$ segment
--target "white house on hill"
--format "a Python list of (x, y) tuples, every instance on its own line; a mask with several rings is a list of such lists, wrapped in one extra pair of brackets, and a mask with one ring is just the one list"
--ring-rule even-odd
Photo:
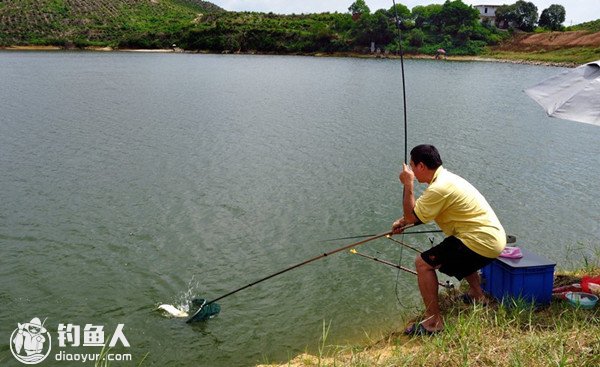
[(501, 6), (502, 5), (474, 5), (473, 7), (478, 10), (479, 10), (480, 14), (481, 21), (483, 21), (487, 19), (493, 24), (495, 21), (495, 13), (497, 8)]

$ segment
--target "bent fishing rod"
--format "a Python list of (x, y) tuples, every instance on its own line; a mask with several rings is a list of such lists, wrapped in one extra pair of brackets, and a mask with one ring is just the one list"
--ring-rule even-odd
[[(401, 23), (398, 14), (398, 8), (396, 4), (395, 0), (392, 0), (395, 18), (395, 22), (397, 33), (398, 44), (398, 48), (400, 55), (401, 67), (402, 85), (403, 107), (404, 136), (404, 164), (409, 165), (408, 156), (408, 134), (407, 111), (406, 88), (404, 66), (403, 50), (402, 45), (402, 40)], [(403, 202), (406, 194), (406, 190), (403, 186), (402, 198)], [(398, 301), (400, 302), (398, 295), (398, 284), (396, 281), (396, 290), (395, 290)], [(397, 275), (397, 281), (400, 275), (400, 270), (399, 269)], [(401, 263), (401, 257), (399, 261)]]
[[(304, 261), (262, 278), (227, 293), (210, 301), (204, 301), (199, 308), (185, 323), (190, 323), (195, 320), (205, 320), (212, 315), (203, 315), (202, 312), (208, 306), (220, 300), (257, 284), (282, 274), (310, 263), (331, 255), (363, 244), (393, 234), (392, 230), (384, 233), (378, 234), (368, 238), (324, 253)], [(408, 224), (403, 229), (409, 228), (413, 226), (413, 224)], [(212, 314), (218, 313), (220, 311), (217, 311)]]

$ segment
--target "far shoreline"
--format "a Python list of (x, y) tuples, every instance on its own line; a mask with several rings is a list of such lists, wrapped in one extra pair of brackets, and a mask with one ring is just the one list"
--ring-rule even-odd
[[(376, 53), (370, 54), (365, 54), (354, 52), (341, 52), (327, 53), (323, 52), (307, 53), (292, 53), (288, 54), (278, 53), (264, 53), (252, 51), (248, 52), (232, 52), (228, 51), (216, 52), (201, 50), (186, 50), (179, 48), (157, 49), (132, 49), (105, 47), (99, 47), (91, 46), (83, 48), (54, 46), (32, 45), (25, 46), (0, 46), (0, 51), (79, 51), (102, 52), (120, 52), (143, 53), (179, 53), (206, 54), (255, 55), (288, 56), (338, 57), (367, 58), (378, 59), (400, 59), (398, 55)], [(554, 62), (514, 59), (506, 59), (472, 55), (465, 56), (448, 56), (435, 61), (491, 62), (519, 64), (541, 66), (566, 67), (575, 67), (579, 64), (568, 62)], [(403, 54), (404, 59), (416, 59), (435, 60), (435, 56), (424, 54)]]

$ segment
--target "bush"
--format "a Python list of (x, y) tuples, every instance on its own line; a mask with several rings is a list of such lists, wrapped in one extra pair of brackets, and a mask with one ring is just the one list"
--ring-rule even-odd
[(422, 46), (425, 38), (425, 36), (424, 32), (420, 29), (412, 29), (409, 34), (407, 38), (408, 40), (408, 44), (413, 47), (417, 47), (417, 48)]
[(467, 41), (465, 44), (458, 47), (452, 47), (449, 51), (454, 55), (477, 55), (482, 53), (486, 47), (487, 43), (483, 41)]

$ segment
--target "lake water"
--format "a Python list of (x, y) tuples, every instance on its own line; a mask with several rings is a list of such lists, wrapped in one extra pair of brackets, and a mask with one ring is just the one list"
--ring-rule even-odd
[[(58, 52), (1, 52), (0, 57), (0, 273), (0, 362), (16, 365), (9, 348), (9, 337), (18, 324), (39, 316), (55, 338), (59, 323), (105, 325), (106, 337), (122, 322), (130, 349), (118, 344), (114, 351), (131, 353), (136, 366), (147, 353), (144, 366), (245, 366), (267, 361), (284, 361), (305, 350), (315, 351), (324, 323), (330, 326), (329, 344), (358, 344), (403, 326), (403, 317), (420, 309), (415, 277), (345, 252), (317, 261), (221, 300), (222, 314), (210, 321), (192, 326), (154, 311), (159, 303), (184, 304), (194, 295), (212, 299), (269, 274), (350, 242), (322, 242), (330, 238), (385, 232), (401, 214), (401, 187), (397, 178), (404, 156), (400, 60), (222, 55)], [(467, 178), (488, 198), (509, 234), (517, 235), (519, 245), (556, 261), (560, 269), (580, 265), (600, 253), (600, 127), (549, 118), (521, 90), (557, 73), (560, 68), (495, 63), (406, 60), (405, 64), (408, 106), (408, 146), (429, 142), (439, 147), (445, 167)], [(384, 239), (361, 246), (360, 251), (412, 267), (413, 254)], [(78, 353), (99, 348), (61, 347), (53, 340), (53, 354), (43, 365), (67, 365), (52, 356), (59, 351)], [(441, 236), (407, 235), (404, 240), (425, 249)]]

